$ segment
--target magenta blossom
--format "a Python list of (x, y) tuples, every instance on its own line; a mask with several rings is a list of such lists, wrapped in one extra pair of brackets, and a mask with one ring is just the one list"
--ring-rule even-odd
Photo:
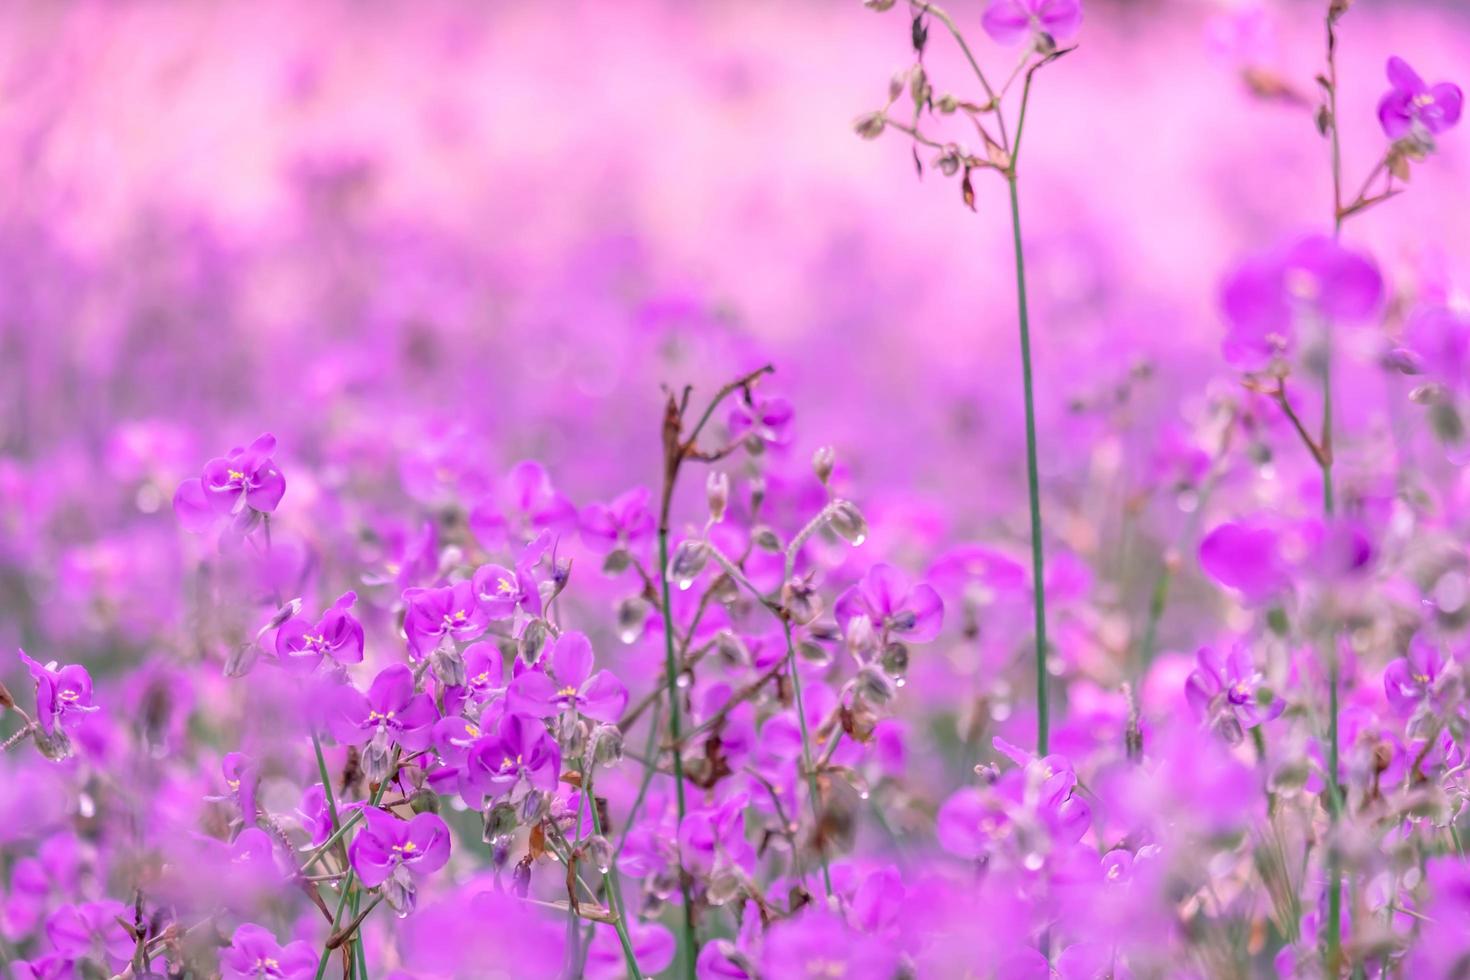
[(738, 399), (729, 414), (728, 424), (732, 441), (740, 439), (774, 445), (785, 445), (791, 441), (792, 405), (786, 399), (755, 397)]
[(530, 717), (511, 715), (504, 718), (495, 734), (479, 738), (470, 749), (460, 773), (460, 791), (467, 804), (478, 809), (486, 796), (496, 799), (513, 794), (524, 780), (532, 789), (547, 793), (556, 789), (561, 769), (561, 753), (556, 741), (549, 735), (540, 721)]
[(877, 564), (870, 569), (859, 584), (848, 589), (837, 599), (834, 611), (839, 624), (845, 634), (849, 634), (855, 620), (865, 616), (870, 626), (882, 637), (919, 643), (931, 641), (938, 635), (943, 623), (943, 603), (936, 591), (927, 584), (918, 584), (911, 587), (903, 573), (891, 565)]
[(490, 620), (506, 619), (521, 611), (532, 617), (539, 617), (543, 609), (538, 585), (532, 571), (533, 562), (521, 560), (513, 570), (494, 564), (482, 565), (473, 576), (472, 585), (480, 610)]
[(177, 489), (174, 500), (175, 510), (185, 527), (195, 531), (206, 530), (217, 518), (227, 515), (238, 518), (273, 512), (284, 495), (286, 484), (283, 476), (271, 457), (276, 445), (275, 437), (267, 432), (246, 447), (234, 447), (226, 457), (217, 457), (206, 463), (201, 478), (184, 481)]
[(78, 664), (59, 667), (55, 661), (42, 665), (19, 650), (18, 654), (29, 670), (36, 687), (36, 722), (44, 739), (65, 739), (67, 727), (75, 723), (79, 716), (97, 711), (92, 701), (92, 681), (86, 669)]
[(1294, 349), (1296, 328), (1305, 319), (1323, 323), (1365, 320), (1377, 310), (1383, 295), (1383, 279), (1371, 257), (1339, 245), (1329, 236), (1317, 235), (1247, 258), (1225, 282), (1220, 303), (1230, 327), (1222, 349), (1228, 363), (1245, 370), (1262, 370), (1278, 357), (1289, 356)]
[(958, 856), (977, 859), (1004, 852), (1028, 870), (1038, 870), (1038, 861), (1054, 848), (1075, 844), (1091, 825), (1091, 809), (1085, 800), (1074, 792), (1078, 780), (1070, 761), (1057, 753), (1039, 759), (998, 737), (994, 741), (996, 749), (1020, 765), (992, 779), (988, 786), (963, 788), (951, 796), (939, 809), (936, 828), (941, 846)]
[(1286, 704), (1268, 687), (1263, 673), (1256, 667), (1246, 645), (1237, 643), (1224, 660), (1210, 647), (1202, 647), (1197, 654), (1197, 667), (1189, 676), (1185, 688), (1186, 699), (1197, 720), (1206, 721), (1219, 730), (1232, 742), (1239, 742), (1243, 729), (1254, 728), (1279, 716)]
[(1382, 97), (1378, 107), (1378, 116), (1386, 136), (1395, 140), (1412, 135), (1421, 141), (1445, 131), (1457, 124), (1461, 113), (1463, 98), (1460, 87), (1448, 82), (1427, 85), (1402, 58), (1392, 56), (1387, 63), (1387, 76), (1392, 89)]
[(66, 957), (73, 959), (100, 957), (117, 967), (128, 960), (134, 950), (134, 943), (118, 920), (128, 912), (121, 902), (110, 900), (71, 905), (62, 905), (51, 914), (46, 923), (46, 934), (56, 951)]
[(1442, 688), (1442, 680), (1446, 675), (1446, 661), (1438, 646), (1424, 637), (1416, 635), (1411, 641), (1405, 656), (1389, 663), (1384, 672), (1383, 682), (1387, 699), (1396, 712), (1405, 716), (1410, 715)]
[(298, 940), (283, 946), (277, 942), (273, 934), (263, 927), (252, 923), (245, 923), (236, 929), (230, 946), (219, 954), (222, 980), (308, 980), (316, 975), (317, 955), (308, 943)]
[(488, 548), (501, 548), (524, 541), (542, 531), (568, 531), (576, 528), (577, 522), (577, 509), (566, 496), (555, 489), (550, 476), (540, 463), (526, 461), (516, 465), (509, 474), (498, 500), (486, 500), (475, 507), (469, 518), (470, 527), (478, 539)]
[(433, 702), (426, 694), (415, 693), (413, 672), (404, 664), (393, 664), (377, 675), (366, 695), (349, 685), (339, 689), (328, 720), (331, 733), (343, 744), (368, 745), (362, 755), (362, 764), (369, 779), (380, 780), (388, 775), (391, 749), (395, 746), (405, 751), (417, 751), (428, 747), (438, 714)]
[(402, 913), (412, 911), (416, 898), (416, 882), (443, 867), (449, 858), (451, 834), (442, 819), (433, 813), (422, 813), (405, 822), (377, 808), (369, 807), (363, 811), (365, 826), (355, 837), (349, 850), (350, 863), (366, 887), (384, 886), (384, 897), (392, 908)]
[(1273, 529), (1248, 523), (1227, 522), (1211, 530), (1200, 542), (1198, 554), (1201, 567), (1206, 574), (1227, 587), (1237, 590), (1249, 601), (1260, 602), (1290, 587), (1290, 569), (1282, 557), (1278, 533)]
[(573, 711), (592, 719), (612, 723), (619, 719), (628, 701), (628, 690), (610, 671), (602, 670), (593, 673), (594, 654), (589, 639), (581, 632), (568, 632), (556, 639), (547, 658), (544, 671), (539, 669), (527, 671), (514, 679), (507, 692), (507, 711), (539, 718), (551, 717), (565, 711)]
[(279, 662), (287, 668), (304, 672), (311, 672), (327, 657), (342, 665), (362, 662), (364, 650), (364, 631), (360, 622), (348, 612), (356, 600), (356, 593), (350, 591), (342, 595), (314, 625), (300, 617), (293, 617), (281, 625), (277, 631), (275, 645)]
[(983, 28), (990, 37), (1000, 44), (1013, 44), (1035, 34), (1046, 34), (1056, 41), (1063, 41), (1075, 36), (1080, 27), (1082, 17), (1081, 0), (991, 0), (982, 19)]
[(645, 487), (637, 487), (622, 494), (607, 504), (595, 503), (584, 508), (581, 517), (581, 536), (586, 546), (600, 553), (606, 553), (620, 548), (628, 549), (648, 540), (654, 532), (655, 519), (650, 504), (650, 491)]
[(760, 975), (765, 980), (810, 980), (814, 978), (843, 978), (847, 980), (889, 980), (898, 968), (899, 951), (894, 944), (882, 938), (858, 932), (834, 915), (821, 910), (814, 904), (798, 917), (783, 920), (771, 927), (764, 941)]
[(319, 782), (308, 787), (303, 794), (301, 805), (296, 811), (296, 816), (302, 827), (309, 834), (309, 842), (312, 847), (317, 847), (324, 843), (333, 833), (334, 827), (323, 784)]

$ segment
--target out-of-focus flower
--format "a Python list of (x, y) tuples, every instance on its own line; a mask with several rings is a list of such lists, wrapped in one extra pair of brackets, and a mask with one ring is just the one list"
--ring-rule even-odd
[(1309, 236), (1287, 246), (1251, 256), (1241, 263), (1224, 283), (1221, 304), (1230, 327), (1222, 351), (1230, 364), (1247, 371), (1266, 368), (1276, 359), (1289, 356), (1294, 350), (1297, 326), (1306, 319), (1324, 322), (1355, 321), (1367, 318), (1377, 310), (1383, 294), (1383, 279), (1370, 257), (1337, 244), (1329, 235)]
[(728, 416), (728, 422), (731, 438), (773, 445), (785, 445), (790, 442), (793, 411), (791, 404), (785, 399), (776, 397), (767, 398), (754, 394), (749, 400), (743, 397), (737, 399)]
[(252, 923), (244, 923), (236, 929), (230, 946), (220, 953), (220, 964), (223, 980), (307, 980), (316, 974), (317, 954), (307, 942), (298, 940), (284, 945), (279, 944), (272, 933), (263, 927)]
[(1416, 635), (1411, 641), (1405, 656), (1390, 662), (1384, 672), (1383, 682), (1386, 696), (1393, 710), (1407, 717), (1441, 691), (1446, 674), (1446, 659), (1436, 644), (1422, 635)]
[(1036, 34), (1046, 34), (1056, 41), (1066, 41), (1077, 34), (1082, 20), (1082, 8), (1080, 0), (991, 0), (982, 18), (982, 25), (989, 36), (1000, 44), (1013, 44)]
[(186, 527), (195, 531), (207, 530), (217, 518), (227, 516), (242, 518), (249, 512), (267, 515), (275, 510), (286, 490), (286, 482), (271, 456), (276, 446), (275, 437), (267, 432), (246, 447), (235, 447), (224, 457), (217, 457), (206, 462), (201, 478), (184, 481), (177, 489), (174, 500), (176, 514)]
[(645, 487), (637, 487), (622, 494), (607, 504), (593, 503), (584, 508), (580, 517), (582, 539), (590, 548), (603, 554), (619, 548), (630, 549), (648, 541), (653, 533), (655, 520), (650, 504), (650, 491)]
[(1401, 58), (1394, 56), (1387, 63), (1386, 72), (1391, 88), (1382, 98), (1378, 107), (1378, 116), (1386, 136), (1395, 140), (1412, 135), (1423, 139), (1446, 131), (1457, 123), (1461, 115), (1463, 96), (1459, 86), (1445, 81), (1430, 86)]
[(1197, 666), (1188, 678), (1185, 688), (1186, 698), (1197, 719), (1209, 722), (1233, 742), (1240, 741), (1242, 729), (1250, 729), (1280, 716), (1286, 704), (1267, 686), (1265, 676), (1256, 666), (1246, 645), (1238, 642), (1223, 660), (1212, 647), (1202, 647), (1197, 654)]
[(855, 628), (855, 620), (864, 616), (869, 625), (885, 637), (892, 633), (895, 639), (919, 643), (931, 641), (938, 635), (943, 624), (944, 608), (938, 593), (927, 584), (912, 585), (901, 571), (891, 565), (879, 564), (872, 567), (859, 584), (848, 589), (837, 600), (834, 611), (839, 624), (846, 634)]

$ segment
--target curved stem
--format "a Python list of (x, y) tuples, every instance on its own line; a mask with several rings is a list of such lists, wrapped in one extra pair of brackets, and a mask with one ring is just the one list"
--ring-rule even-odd
[[(667, 519), (668, 501), (672, 494), (672, 475), (665, 496), (664, 516), (658, 531), (659, 570), (666, 659), (666, 685), (669, 707), (669, 733), (674, 748), (671, 754), (673, 775), (675, 781), (677, 814), (681, 825), (686, 813), (686, 805), (681, 747), (682, 738), (682, 724), (678, 683), (679, 672), (675, 650), (673, 617), (668, 576), (668, 532)], [(689, 977), (694, 975), (695, 955), (692, 900), (681, 860), (678, 870), (684, 912), (681, 918), (681, 945)]]

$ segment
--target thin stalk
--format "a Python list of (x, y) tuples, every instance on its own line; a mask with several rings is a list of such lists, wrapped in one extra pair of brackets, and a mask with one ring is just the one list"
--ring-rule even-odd
[[(782, 621), (787, 649), (787, 661), (801, 736), (803, 769), (805, 770), (814, 822), (814, 832), (820, 833), (821, 816), (819, 787), (810, 749), (811, 744), (805, 712), (802, 691), (790, 622), (783, 617)], [(821, 864), (825, 891), (829, 900), (834, 893), (825, 848), (819, 839), (816, 845)]]
[[(348, 897), (356, 883), (356, 872), (350, 869), (342, 883), (339, 901), (333, 920), (328, 941), (340, 929), (344, 910), (348, 903)], [(388, 785), (397, 774), (400, 750), (395, 746), (389, 768), (389, 773), (378, 785), (371, 796), (369, 806), (377, 807)], [(322, 980), (333, 949), (329, 946), (323, 950), (316, 974), (316, 980)], [(359, 965), (360, 975), (366, 980), (365, 963), (362, 959), (360, 936), (356, 943), (352, 956)], [(361, 892), (354, 895), (353, 912), (355, 918), (360, 907)]]
[[(1038, 460), (1029, 319), (1022, 234), (1016, 174), (1013, 164), (1007, 175), (1012, 221), (1014, 255), (1017, 285), (1018, 315), (1022, 370), (1025, 420), (1028, 495), (1032, 552), (1033, 598), (1035, 621), (1035, 655), (1037, 702), (1037, 754), (1044, 757), (1049, 751), (1049, 715), (1046, 662), (1047, 654), (1043, 532), (1040, 498)], [(1018, 124), (1016, 143), (1018, 150), (1022, 131)], [(1027, 83), (1028, 94), (1030, 78), (1028, 74)]]
[[(1326, 20), (1328, 76), (1327, 88), (1332, 180), (1334, 240), (1340, 239), (1343, 221), (1341, 193), (1342, 180), (1341, 151), (1337, 108), (1336, 35), (1335, 26), (1338, 7), (1330, 2)], [(1342, 800), (1338, 783), (1339, 747), (1339, 669), (1335, 637), (1329, 629), (1326, 647), (1329, 689), (1328, 763), (1329, 823), (1334, 830), (1339, 822)], [(1333, 404), (1332, 393), (1332, 338), (1329, 330), (1324, 332), (1323, 378), (1322, 383), (1323, 405), (1322, 432), (1320, 442), (1323, 452), (1321, 463), (1324, 515), (1330, 519), (1336, 511), (1332, 467)], [(1327, 854), (1328, 884), (1328, 911), (1326, 965), (1328, 974), (1335, 977), (1340, 971), (1341, 943), (1342, 867), (1338, 848), (1334, 840), (1329, 845)]]
[[(677, 814), (681, 825), (686, 813), (686, 803), (681, 749), (682, 725), (678, 685), (678, 667), (674, 644), (674, 629), (668, 571), (668, 501), (672, 494), (672, 476), (665, 494), (664, 516), (658, 531), (659, 575), (661, 586), (663, 624), (665, 633), (666, 675), (669, 709), (669, 733), (674, 747), (671, 753), (673, 774), (675, 783)], [(683, 913), (680, 919), (680, 945), (685, 961), (687, 975), (693, 977), (695, 968), (694, 928), (692, 901), (687, 879), (680, 859), (678, 871), (683, 907)]]
[[(609, 910), (614, 914), (614, 927), (621, 945), (629, 975), (634, 980), (641, 980), (643, 975), (638, 965), (636, 955), (626, 925), (626, 918), (623, 908), (620, 880), (614, 860), (604, 874), (604, 883), (607, 890)], [(594, 833), (600, 837), (604, 835), (595, 797), (592, 793), (592, 767), (586, 767), (585, 777), (586, 789), (584, 795), (590, 809)], [(580, 818), (578, 822), (580, 833)]]

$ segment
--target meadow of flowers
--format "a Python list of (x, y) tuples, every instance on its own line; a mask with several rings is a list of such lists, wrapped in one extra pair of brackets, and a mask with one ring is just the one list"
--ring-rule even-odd
[(1470, 976), (1470, 710), (1470, 523), (1470, 166), (1460, 87), (1470, 76), (1470, 10), (1451, 0), (814, 0), (810, 3), (116, 2), (26, 2), (0, 11), (0, 956), (14, 978), (1045, 978)]

